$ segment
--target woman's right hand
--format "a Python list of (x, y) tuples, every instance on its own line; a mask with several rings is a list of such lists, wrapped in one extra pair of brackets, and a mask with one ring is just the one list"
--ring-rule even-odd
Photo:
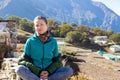
[(40, 78), (43, 79), (47, 79), (49, 74), (48, 71), (42, 71), (40, 74)]

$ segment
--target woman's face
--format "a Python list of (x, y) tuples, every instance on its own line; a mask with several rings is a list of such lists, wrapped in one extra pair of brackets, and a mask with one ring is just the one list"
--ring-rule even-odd
[(47, 30), (48, 29), (47, 25), (44, 20), (40, 19), (41, 20), (36, 20), (34, 21), (35, 31), (39, 34), (44, 34)]

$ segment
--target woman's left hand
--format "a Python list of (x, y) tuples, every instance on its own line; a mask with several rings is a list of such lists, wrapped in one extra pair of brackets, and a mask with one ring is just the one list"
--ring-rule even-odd
[(40, 74), (40, 78), (43, 79), (47, 79), (49, 74), (48, 71), (42, 71)]

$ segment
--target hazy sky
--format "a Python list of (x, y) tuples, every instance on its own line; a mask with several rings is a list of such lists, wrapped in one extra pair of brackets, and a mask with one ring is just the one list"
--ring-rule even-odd
[(92, 0), (94, 1), (98, 1), (104, 3), (107, 7), (111, 9), (120, 16), (120, 0)]

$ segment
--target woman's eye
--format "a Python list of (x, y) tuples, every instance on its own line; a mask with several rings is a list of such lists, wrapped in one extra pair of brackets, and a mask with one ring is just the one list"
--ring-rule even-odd
[(36, 27), (43, 26), (45, 24), (36, 24)]
[(36, 25), (36, 27), (39, 27), (39, 25)]

